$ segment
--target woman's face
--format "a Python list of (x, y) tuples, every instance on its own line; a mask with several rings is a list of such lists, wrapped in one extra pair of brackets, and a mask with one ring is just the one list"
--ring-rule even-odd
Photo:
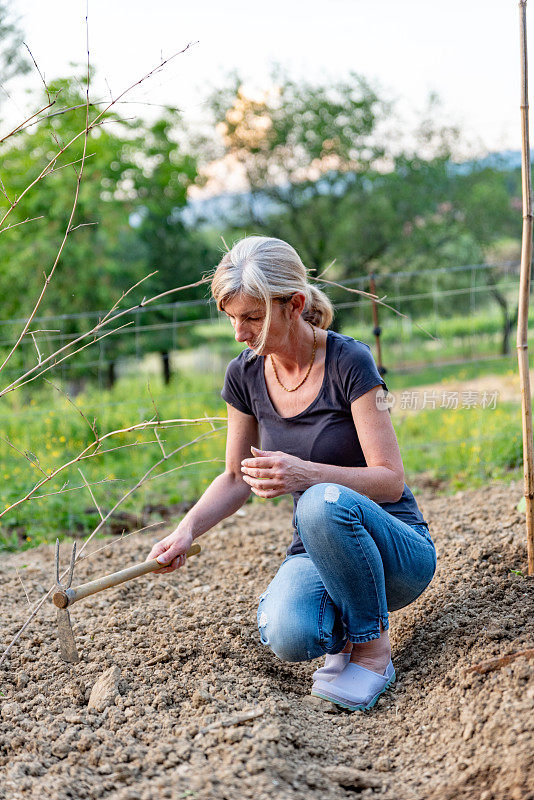
[[(244, 343), (253, 350), (257, 347), (265, 318), (265, 305), (255, 298), (244, 294), (240, 294), (225, 303), (224, 311), (229, 318), (235, 333), (236, 341)], [(300, 296), (304, 302), (304, 296), (297, 292), (288, 303), (281, 303), (275, 300), (272, 304), (271, 319), (265, 345), (261, 355), (276, 353), (280, 348), (287, 344), (289, 333), (293, 320), (297, 321), (302, 309), (298, 310), (301, 305)]]

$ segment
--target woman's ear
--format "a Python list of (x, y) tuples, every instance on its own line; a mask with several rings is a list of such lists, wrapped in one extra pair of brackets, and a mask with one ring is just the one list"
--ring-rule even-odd
[(304, 293), (300, 292), (295, 292), (291, 298), (288, 304), (291, 314), (292, 315), (300, 316), (305, 308), (306, 299)]

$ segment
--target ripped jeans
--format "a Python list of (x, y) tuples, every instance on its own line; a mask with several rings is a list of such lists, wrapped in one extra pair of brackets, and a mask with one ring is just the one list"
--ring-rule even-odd
[(341, 485), (324, 483), (311, 486), (299, 499), (296, 516), (297, 529), (307, 553), (286, 556), (266, 591), (260, 597), (257, 616), (261, 642), (269, 646), (280, 659), (295, 662), (313, 659), (325, 654), (340, 652), (348, 642), (359, 643), (381, 637), (380, 622), (384, 630), (389, 627), (388, 612), (397, 610), (413, 602), (430, 583), (436, 568), (436, 552), (426, 524), (410, 525), (391, 515), (369, 498)]

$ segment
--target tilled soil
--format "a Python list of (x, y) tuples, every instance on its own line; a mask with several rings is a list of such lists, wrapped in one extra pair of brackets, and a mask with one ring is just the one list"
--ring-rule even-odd
[[(438, 547), (438, 569), (431, 585), (413, 605), (391, 615), (391, 636), (397, 681), (370, 713), (347, 712), (309, 695), (312, 673), (322, 662), (284, 663), (260, 643), (256, 625), (257, 599), (277, 570), (290, 540), (290, 505), (254, 502), (198, 540), (204, 551), (175, 573), (141, 578), (79, 602), (70, 610), (82, 663), (70, 667), (59, 660), (54, 609), (48, 602), (0, 670), (0, 798), (151, 800), (155, 798), (226, 798), (230, 799), (299, 798), (330, 800), (357, 796), (410, 800), (533, 800), (534, 796), (534, 707), (533, 663), (524, 657), (486, 675), (466, 674), (464, 668), (486, 659), (534, 646), (533, 582), (526, 575), (525, 523), (515, 509), (522, 492), (520, 484), (498, 484), (446, 497), (423, 494), (418, 498)], [(4, 558), (0, 566), (1, 642), (7, 644), (29, 613), (20, 577), (33, 603), (53, 581), (53, 547), (41, 546), (35, 550)], [(75, 584), (145, 558), (154, 533), (132, 536), (76, 566)], [(103, 711), (87, 707), (94, 683), (112, 666), (111, 691)]]

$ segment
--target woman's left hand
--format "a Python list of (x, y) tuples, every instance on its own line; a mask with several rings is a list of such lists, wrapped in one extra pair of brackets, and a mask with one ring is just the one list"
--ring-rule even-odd
[(311, 463), (294, 456), (278, 451), (265, 451), (252, 447), (251, 449), (255, 457), (244, 459), (241, 463), (242, 477), (256, 495), (262, 498), (272, 498), (297, 491), (303, 491), (313, 484), (310, 471)]

